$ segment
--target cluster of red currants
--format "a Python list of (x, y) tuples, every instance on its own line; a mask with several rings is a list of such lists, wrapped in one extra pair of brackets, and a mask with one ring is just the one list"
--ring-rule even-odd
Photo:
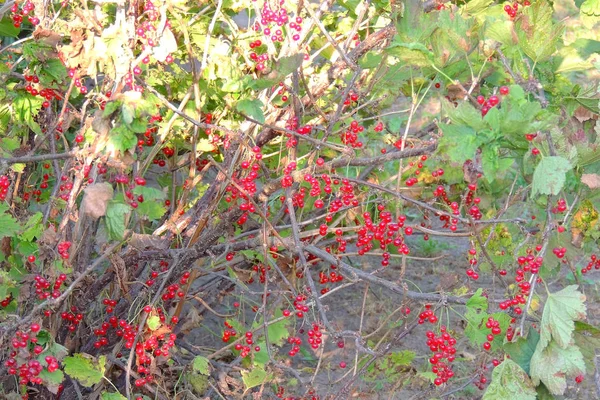
[(4, 201), (6, 198), (7, 193), (8, 195), (8, 190), (10, 186), (10, 182), (9, 178), (5, 175), (0, 175), (0, 201)]
[(83, 319), (83, 314), (77, 312), (77, 307), (73, 306), (72, 306), (70, 310), (70, 312), (62, 312), (61, 315), (61, 319), (68, 322), (69, 324), (67, 329), (71, 332), (75, 332), (77, 329), (77, 327)]
[[(309, 307), (305, 304), (306, 299), (307, 299), (306, 295), (299, 295), (294, 298), (293, 304), (296, 310), (296, 316), (299, 318), (303, 318), (305, 313), (309, 311)], [(286, 309), (284, 312), (284, 317), (286, 313), (285, 314)]]
[(322, 333), (318, 324), (313, 324), (312, 329), (308, 330), (307, 333), (308, 338), (307, 341), (311, 346), (312, 348), (316, 350), (317, 349), (321, 346), (323, 342), (322, 337)]
[(12, 345), (13, 349), (5, 363), (9, 375), (18, 375), (20, 385), (26, 385), (29, 383), (38, 384), (42, 384), (42, 379), (40, 375), (45, 367), (49, 373), (56, 371), (59, 367), (56, 357), (49, 355), (44, 358), (45, 365), (36, 358), (44, 352), (44, 348), (38, 344), (37, 335), (41, 328), (39, 324), (34, 323), (30, 325), (29, 332), (17, 331), (12, 340)]
[(296, 354), (300, 351), (300, 347), (302, 343), (301, 337), (291, 336), (287, 339), (288, 344), (292, 344), (292, 347), (288, 353), (289, 356), (292, 357), (296, 356)]
[(35, 9), (35, 5), (29, 0), (25, 0), (20, 10), (16, 0), (11, 9), (13, 24), (14, 28), (20, 28), (23, 22), (25, 15), (28, 21), (34, 26), (38, 25), (40, 22), (39, 18), (35, 17), (32, 13)]
[(61, 258), (66, 259), (64, 260), (69, 259), (69, 250), (71, 246), (72, 245), (70, 241), (64, 241), (60, 243), (59, 243), (57, 247), (58, 252), (61, 257)]
[[(294, 131), (300, 135), (309, 135), (312, 131), (313, 128), (312, 125), (305, 125), (300, 127), (298, 123), (298, 117), (293, 117), (288, 120), (285, 125), (286, 129)], [(292, 148), (298, 145), (298, 140), (290, 133), (286, 133), (285, 135), (288, 139), (286, 143), (286, 148)]]
[(105, 307), (105, 312), (110, 314), (111, 313), (114, 311), (114, 306), (115, 308), (117, 304), (117, 300), (111, 300), (113, 299), (104, 298), (102, 302)]
[(237, 332), (235, 331), (230, 323), (224, 320), (224, 324), (225, 328), (222, 335), (222, 341), (226, 343), (233, 337), (237, 336)]
[(364, 144), (358, 140), (358, 134), (363, 132), (365, 128), (361, 125), (355, 120), (352, 120), (349, 127), (341, 134), (341, 139), (343, 144), (347, 145), (353, 148), (361, 148)]
[(560, 213), (564, 213), (567, 209), (567, 207), (566, 200), (562, 198), (560, 199), (558, 199), (557, 202), (556, 206), (551, 208), (551, 212), (556, 214)]
[(435, 354), (428, 360), (430, 361), (432, 372), (438, 376), (434, 380), (434, 385), (439, 386), (445, 383), (455, 375), (450, 364), (455, 360), (456, 348), (455, 350), (456, 339), (451, 336), (443, 324), (440, 328), (440, 335), (438, 336), (432, 331), (427, 331), (426, 334), (428, 348)]
[[(519, 7), (520, 6), (518, 2), (514, 2), (511, 6), (511, 4), (507, 4), (504, 6), (504, 10), (507, 15), (512, 19), (516, 17)], [(524, 0), (522, 6), (530, 6), (530, 3), (531, 4), (529, 0)]]
[(39, 90), (32, 85), (39, 84), (39, 77), (34, 75), (25, 75), (24, 77), (27, 83), (25, 90), (33, 96), (40, 96), (46, 100), (42, 103), (42, 107), (46, 108), (50, 107), (50, 103), (52, 99), (60, 100), (61, 96), (56, 92), (52, 89), (47, 88), (43, 88)]
[(420, 316), (419, 314), (419, 319), (418, 324), (424, 324), (425, 322), (429, 322), (433, 324), (437, 322), (438, 320), (437, 316), (434, 313), (432, 309), (431, 311), (431, 305), (426, 303), (425, 307), (425, 311), (421, 312)]
[[(378, 205), (379, 215), (379, 222), (375, 224), (372, 220), (369, 212), (363, 213), (364, 225), (357, 231), (358, 237), (356, 244), (358, 254), (361, 255), (367, 254), (374, 246), (374, 241), (379, 242), (379, 249), (386, 251), (389, 245), (396, 247), (399, 253), (408, 255), (411, 251), (404, 241), (404, 235), (412, 235), (413, 231), (412, 227), (404, 227), (406, 219), (406, 215), (400, 215), (395, 223), (393, 220), (392, 213), (384, 209), (383, 205)], [(389, 263), (389, 256), (385, 256), (382, 261), (382, 266), (387, 266)]]
[(357, 103), (360, 98), (359, 94), (351, 90), (347, 97), (344, 101), (344, 106), (349, 106), (354, 104)]
[(584, 274), (592, 270), (592, 266), (595, 270), (600, 270), (600, 259), (594, 254), (590, 255), (590, 260), (586, 266), (581, 269), (581, 273)]
[[(500, 98), (495, 95), (490, 96), (487, 100), (484, 96), (480, 95), (476, 99), (478, 104), (482, 105), (481, 112), (482, 116), (485, 116), (489, 111), (491, 109), (496, 106), (500, 103)], [(499, 90), (500, 94), (504, 96), (508, 95), (510, 90), (507, 86), (502, 86)]]
[(470, 268), (467, 269), (466, 273), (468, 277), (474, 280), (478, 280), (479, 276), (477, 272), (474, 269), (478, 261), (476, 257), (477, 253), (476, 249), (472, 247), (469, 251), (469, 262)]
[(483, 343), (483, 349), (487, 351), (491, 350), (491, 344), (496, 336), (501, 335), (502, 331), (499, 325), (499, 322), (492, 317), (489, 317), (485, 325), (487, 329), (491, 329), (491, 333), (487, 335), (486, 340), (487, 338), (487, 341)]
[(45, 278), (37, 274), (34, 278), (35, 283), (34, 285), (36, 294), (40, 300), (44, 300), (50, 297), (55, 299), (61, 296), (60, 288), (68, 277), (64, 274), (60, 274), (56, 279), (52, 288), (50, 282)]
[(155, 359), (162, 356), (165, 361), (169, 359), (171, 350), (175, 344), (176, 336), (174, 333), (165, 334), (152, 335), (144, 341), (137, 342), (135, 350), (136, 356), (137, 373), (143, 376), (135, 381), (135, 386), (139, 387), (154, 381), (154, 377), (151, 373), (156, 365)]

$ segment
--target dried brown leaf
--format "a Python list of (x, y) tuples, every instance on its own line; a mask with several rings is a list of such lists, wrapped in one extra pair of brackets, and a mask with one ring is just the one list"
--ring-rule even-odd
[(580, 122), (584, 122), (589, 120), (593, 118), (594, 114), (589, 110), (588, 109), (581, 106), (579, 108), (575, 110), (574, 117)]
[(581, 178), (581, 182), (588, 186), (591, 189), (595, 189), (600, 188), (600, 175), (596, 174), (583, 174)]
[(85, 215), (88, 215), (94, 219), (97, 219), (105, 215), (108, 202), (113, 198), (113, 188), (109, 183), (103, 182), (90, 185), (84, 190), (85, 194), (82, 203), (82, 209)]

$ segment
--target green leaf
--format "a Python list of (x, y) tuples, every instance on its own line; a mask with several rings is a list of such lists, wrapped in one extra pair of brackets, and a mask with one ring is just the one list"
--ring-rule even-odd
[(443, 104), (443, 109), (448, 115), (451, 121), (456, 125), (464, 125), (472, 128), (476, 131), (480, 131), (486, 128), (486, 124), (483, 119), (480, 111), (467, 102), (462, 102), (455, 108), (450, 102), (444, 101)]
[(485, 37), (491, 39), (507, 45), (512, 43), (514, 39), (512, 34), (513, 30), (513, 25), (512, 21), (506, 20), (496, 20), (492, 17), (488, 17), (488, 23), (486, 27), (485, 33)]
[(43, 216), (41, 212), (37, 212), (31, 216), (25, 224), (24, 229), (20, 236), (22, 240), (30, 242), (35, 238), (39, 238), (43, 231), (43, 227), (41, 223)]
[(109, 235), (111, 239), (116, 240), (122, 240), (124, 235), (126, 226), (125, 221), (125, 217), (131, 210), (130, 206), (118, 201), (112, 200), (107, 204), (106, 217), (106, 224)]
[(194, 371), (198, 372), (203, 375), (210, 375), (210, 362), (206, 357), (200, 356), (196, 356), (193, 361), (193, 367)]
[(566, 174), (572, 167), (568, 160), (560, 156), (549, 156), (543, 158), (537, 166), (533, 175), (532, 190), (532, 196), (538, 194), (557, 195), (561, 190), (564, 185), (566, 178)]
[(580, 321), (576, 321), (574, 335), (575, 344), (579, 347), (584, 359), (586, 366), (586, 370), (591, 371), (595, 370), (596, 349), (600, 349), (600, 329)]
[(248, 116), (261, 123), (265, 123), (265, 117), (262, 109), (264, 105), (260, 100), (256, 99), (251, 100), (249, 99), (243, 99), (236, 104), (236, 110)]
[(14, 219), (11, 215), (6, 212), (8, 210), (8, 206), (4, 203), (0, 203), (0, 239), (12, 236), (19, 232), (21, 228), (16, 219)]
[(163, 191), (153, 187), (147, 186), (138, 186), (133, 189), (133, 193), (137, 196), (143, 195), (144, 199), (144, 202), (149, 201), (161, 201), (165, 199), (167, 195)]
[(537, 386), (536, 390), (537, 398), (539, 400), (555, 400), (556, 398), (551, 394), (546, 386), (542, 383), (541, 383)]
[(388, 48), (387, 50), (389, 54), (397, 58), (402, 64), (418, 67), (425, 67), (433, 65), (433, 54), (426, 46), (421, 43), (411, 43), (393, 42)]
[(120, 123), (111, 130), (109, 136), (110, 143), (114, 148), (116, 150), (122, 153), (133, 148), (137, 143), (137, 138), (134, 132), (127, 127), (127, 125)]
[(295, 54), (295, 55), (284, 57), (278, 60), (276, 69), (279, 75), (283, 78), (292, 73), (298, 70), (298, 69), (302, 64), (304, 58), (303, 54)]
[(111, 101), (106, 103), (103, 114), (103, 116), (109, 116), (119, 109), (120, 108), (122, 103), (120, 101), (114, 100), (116, 101)]
[(62, 83), (67, 77), (67, 71), (61, 60), (57, 58), (52, 58), (43, 62), (39, 72), (41, 76), (42, 75), (47, 75), (48, 77), (49, 83), (55, 82)]
[(529, 373), (530, 367), (530, 360), (536, 349), (540, 336), (536, 329), (530, 328), (527, 338), (521, 336), (517, 337), (515, 341), (505, 343), (503, 347), (505, 351), (511, 358), (514, 361), (527, 373)]
[(104, 375), (105, 366), (106, 360), (106, 356), (100, 356), (97, 360), (93, 357), (86, 354), (78, 353), (71, 357), (67, 357), (63, 360), (64, 370), (68, 375), (75, 379), (84, 386), (91, 387), (101, 381)]
[(494, 368), (492, 376), (492, 380), (483, 397), (483, 400), (504, 400), (508, 399), (531, 400), (536, 400), (536, 394), (535, 387), (526, 372), (516, 363), (510, 359), (505, 359), (501, 364)]
[(38, 135), (42, 135), (41, 129), (38, 123), (36, 122), (34, 117), (38, 114), (44, 100), (38, 96), (32, 96), (23, 91), (18, 91), (18, 95), (14, 99), (12, 104), (15, 112), (16, 119), (20, 122), (24, 123), (33, 131)]
[(586, 1), (582, 3), (580, 9), (581, 13), (582, 13), (589, 16), (600, 16), (600, 0), (586, 0)]
[(10, 166), (11, 169), (16, 172), (19, 173), (23, 172), (25, 170), (26, 164), (22, 163), (15, 163)]
[(563, 349), (554, 342), (550, 342), (548, 346), (542, 350), (539, 343), (531, 359), (530, 376), (536, 386), (542, 381), (550, 392), (555, 395), (562, 395), (567, 388), (566, 376), (574, 376), (585, 373), (585, 365), (582, 353), (577, 346), (573, 345)]
[(59, 369), (52, 372), (50, 372), (45, 368), (40, 372), (39, 377), (42, 379), (43, 383), (52, 393), (57, 394), (58, 392), (59, 386), (64, 380), (64, 375), (63, 371)]
[(543, 312), (540, 328), (540, 340), (537, 347), (543, 349), (553, 340), (560, 348), (566, 348), (572, 345), (573, 341), (573, 332), (575, 328), (574, 321), (585, 319), (586, 315), (585, 297), (582, 293), (578, 291), (576, 285), (570, 285), (558, 292), (549, 294)]
[(160, 319), (158, 316), (154, 315), (147, 318), (146, 323), (149, 329), (153, 331), (157, 330), (161, 325)]
[[(292, 320), (286, 318), (279, 321), (268, 326), (267, 330), (268, 334), (268, 338), (270, 343), (278, 346), (282, 346), (289, 335), (288, 327)], [(275, 317), (282, 317), (281, 311), (278, 311), (275, 313)]]
[[(492, 331), (485, 326), (489, 316), (487, 312), (488, 308), (488, 299), (482, 295), (482, 290), (480, 287), (466, 303), (466, 309), (464, 317), (467, 322), (465, 333), (470, 342), (476, 346), (480, 346), (487, 341), (487, 335)], [(498, 322), (502, 332), (507, 328), (510, 322), (510, 318), (507, 314), (499, 312), (491, 315)], [(496, 336), (492, 344), (492, 349), (500, 348), (502, 344), (500, 336)]]
[(161, 203), (154, 201), (146, 200), (143, 202), (138, 204), (136, 211), (140, 214), (144, 215), (150, 220), (157, 220), (161, 218), (165, 214), (167, 210), (165, 206)]
[[(590, 69), (593, 67), (592, 63), (587, 60), (595, 54), (600, 53), (600, 41), (588, 39), (580, 38), (574, 42), (560, 50), (555, 64), (558, 67), (555, 69), (555, 73), (564, 72), (580, 71)], [(597, 108), (597, 98), (596, 100), (596, 110)]]
[(266, 343), (265, 341), (261, 341), (254, 344), (259, 347), (260, 347), (260, 351), (258, 352), (254, 352), (253, 363), (255, 365), (257, 365), (263, 367), (269, 362), (269, 355), (266, 347)]
[(6, 17), (1, 19), (0, 22), (0, 36), (2, 36), (16, 38), (18, 37), (20, 30), (20, 28), (16, 28), (13, 24), (14, 23), (11, 18)]
[(127, 400), (125, 396), (121, 395), (120, 393), (112, 392), (103, 392), (101, 395), (101, 399), (104, 400)]
[(1, 149), (9, 153), (19, 148), (20, 147), (20, 143), (18, 139), (5, 137), (6, 138), (1, 139), (0, 142), (0, 149)]
[(482, 295), (483, 291), (484, 290), (480, 288), (467, 300), (466, 304), (467, 308), (472, 308), (487, 311), (488, 307), (488, 299)]
[(483, 148), (482, 155), (482, 165), (484, 176), (488, 182), (492, 183), (498, 176), (498, 174), (505, 171), (512, 166), (514, 162), (514, 158), (500, 158), (498, 152), (498, 148), (493, 146), (487, 146)]
[[(440, 145), (438, 151), (439, 154), (447, 154), (451, 161), (463, 164), (468, 159), (474, 158), (478, 145), (475, 131), (469, 126), (460, 125), (438, 124), (443, 133), (443, 135), (440, 140)], [(459, 146), (455, 145), (458, 143), (462, 144)]]
[(135, 116), (135, 109), (134, 105), (128, 102), (126, 102), (122, 104), (121, 111), (121, 115), (123, 120), (127, 125), (131, 124)]
[(242, 371), (241, 373), (243, 382), (246, 388), (249, 389), (260, 385), (267, 380), (267, 373), (262, 367), (258, 366), (254, 366), (251, 371)]

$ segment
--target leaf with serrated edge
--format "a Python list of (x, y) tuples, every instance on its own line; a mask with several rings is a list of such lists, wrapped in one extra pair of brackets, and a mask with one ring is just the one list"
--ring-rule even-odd
[(571, 285), (558, 292), (549, 294), (543, 312), (540, 329), (540, 340), (537, 347), (543, 349), (554, 339), (558, 346), (565, 348), (572, 344), (573, 339), (574, 321), (585, 319), (586, 315), (585, 297), (582, 293), (578, 291), (576, 285)]
[(146, 322), (149, 329), (153, 331), (157, 330), (161, 325), (159, 316), (149, 316)]
[(568, 160), (559, 156), (550, 156), (548, 157), (544, 157), (537, 166), (533, 175), (532, 192), (532, 197), (539, 193), (549, 195), (549, 194), (556, 195), (562, 190), (566, 179), (566, 174), (572, 167)]
[(564, 349), (558, 346), (555, 342), (552, 342), (542, 350), (539, 344), (531, 359), (530, 376), (536, 386), (542, 381), (550, 392), (555, 395), (562, 395), (566, 389), (567, 385), (566, 380), (566, 376), (575, 376), (585, 373), (585, 365), (582, 353), (577, 346), (571, 345)]
[(506, 359), (501, 364), (494, 368), (492, 376), (492, 380), (483, 397), (483, 400), (503, 400), (507, 399), (536, 400), (536, 392), (533, 384), (525, 371), (516, 363), (510, 359)]
[(242, 379), (247, 390), (248, 389), (255, 387), (262, 384), (267, 378), (267, 373), (262, 367), (256, 366), (250, 371), (241, 371)]
[(67, 357), (63, 360), (64, 370), (68, 375), (75, 379), (84, 386), (91, 387), (102, 380), (104, 373), (106, 359), (103, 355), (97, 360), (91, 356), (78, 353), (71, 357)]
[(193, 361), (193, 367), (194, 371), (198, 372), (203, 375), (210, 375), (210, 364), (209, 360), (205, 357), (201, 356), (196, 356)]

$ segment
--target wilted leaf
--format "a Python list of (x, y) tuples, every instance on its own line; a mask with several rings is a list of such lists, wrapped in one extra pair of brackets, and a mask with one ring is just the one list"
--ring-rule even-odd
[(108, 202), (112, 199), (114, 191), (112, 185), (106, 182), (97, 183), (87, 186), (84, 190), (84, 196), (82, 202), (82, 208), (84, 213), (95, 219), (97, 219), (107, 214), (106, 213)]
[(547, 347), (542, 350), (539, 342), (536, 350), (531, 359), (530, 375), (533, 382), (537, 386), (541, 381), (553, 395), (562, 395), (566, 389), (567, 385), (566, 380), (566, 376), (574, 376), (585, 373), (585, 365), (582, 353), (577, 346), (571, 345), (564, 349), (558, 346), (555, 342), (551, 342)]
[(164, 250), (169, 249), (170, 245), (169, 241), (161, 237), (148, 234), (143, 234), (133, 233), (130, 240), (129, 244), (135, 248), (139, 250), (149, 249), (158, 250)]
[(595, 189), (600, 188), (600, 175), (591, 173), (593, 174), (582, 174), (581, 178), (581, 182), (588, 186), (591, 189)]
[(531, 400), (536, 400), (536, 393), (534, 385), (525, 371), (516, 363), (509, 359), (505, 359), (501, 364), (494, 368), (492, 376), (492, 380), (483, 397), (483, 400), (504, 400), (508, 399)]

